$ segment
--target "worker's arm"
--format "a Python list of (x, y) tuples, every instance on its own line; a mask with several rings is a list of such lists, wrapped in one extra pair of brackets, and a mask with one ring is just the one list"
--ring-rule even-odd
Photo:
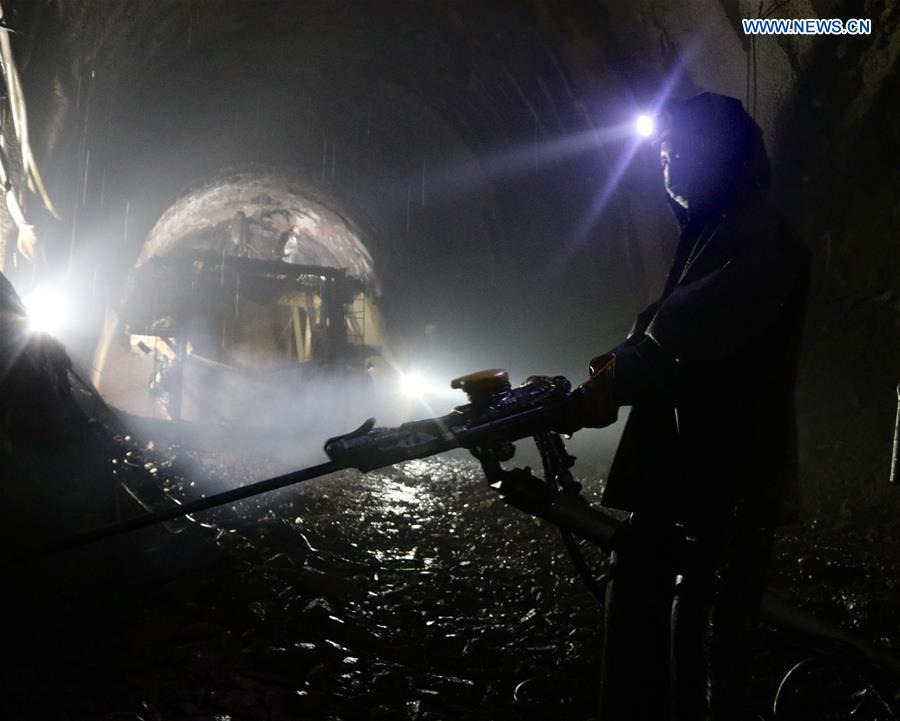
[(807, 259), (805, 249), (786, 234), (774, 233), (739, 244), (738, 252), (704, 276), (679, 286), (663, 300), (644, 313), (652, 312), (652, 319), (639, 317), (634, 333), (622, 344), (592, 361), (590, 378), (579, 389), (579, 395), (573, 398), (570, 426), (603, 427), (615, 421), (618, 407), (648, 400), (659, 400), (676, 403), (679, 397), (697, 391), (689, 385), (699, 376), (683, 371), (703, 363), (724, 363), (742, 348), (750, 347), (775, 321), (796, 284), (805, 274)]
[(664, 399), (676, 401), (680, 395), (693, 392), (688, 379), (698, 377), (683, 371), (705, 363), (726, 363), (743, 349), (751, 348), (777, 320), (783, 306), (804, 276), (807, 261), (805, 249), (785, 233), (774, 233), (741, 243), (737, 253), (708, 274), (677, 287), (661, 302), (644, 333), (636, 334), (610, 352), (616, 357), (614, 390), (621, 405), (629, 405), (643, 399)]

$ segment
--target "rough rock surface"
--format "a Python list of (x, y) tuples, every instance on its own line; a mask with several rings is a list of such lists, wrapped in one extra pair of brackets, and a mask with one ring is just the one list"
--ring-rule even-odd
[[(18, 718), (214, 720), (219, 719), (585, 719), (594, 711), (599, 639), (598, 605), (576, 578), (554, 530), (508, 508), (483, 484), (477, 464), (464, 457), (445, 456), (366, 475), (347, 471), (203, 515), (202, 523), (177, 526), (179, 533), (147, 532), (42, 564), (25, 572), (52, 578), (60, 565), (78, 567), (80, 580), (41, 598), (29, 598), (17, 617), (27, 632), (12, 646), (15, 670), (6, 676), (3, 705)], [(774, 584), (800, 604), (869, 638), (897, 646), (898, 595), (892, 584), (900, 568), (900, 541), (882, 533), (806, 527), (781, 538)], [(235, 445), (212, 456), (174, 445), (156, 446), (155, 478), (175, 497), (193, 497), (265, 472), (265, 462)], [(780, 676), (802, 653), (774, 635), (760, 637), (754, 700), (765, 711)], [(187, 463), (203, 471), (184, 481), (174, 470)], [(135, 460), (143, 455), (133, 442), (119, 440)], [(603, 567), (602, 555), (588, 551), (598, 573)], [(595, 498), (600, 484), (586, 480), (589, 497)]]

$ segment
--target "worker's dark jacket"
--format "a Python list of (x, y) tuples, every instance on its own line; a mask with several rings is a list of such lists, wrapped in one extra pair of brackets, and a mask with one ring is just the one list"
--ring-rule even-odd
[(797, 471), (794, 391), (798, 344), (808, 285), (808, 250), (781, 218), (758, 202), (737, 202), (707, 218), (686, 223), (662, 297), (638, 315), (628, 340), (616, 349), (615, 387), (622, 405), (633, 405), (611, 469), (603, 504), (653, 517), (684, 522), (697, 529), (721, 530), (737, 517), (763, 527), (784, 521), (785, 509), (796, 508)]

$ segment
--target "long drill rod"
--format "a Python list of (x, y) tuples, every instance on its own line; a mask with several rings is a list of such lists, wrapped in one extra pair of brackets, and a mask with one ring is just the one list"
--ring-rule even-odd
[(890, 475), (890, 482), (895, 484), (900, 483), (900, 384), (897, 385), (897, 395), (898, 399), (894, 433), (892, 451), (892, 459)]
[(347, 468), (331, 461), (314, 466), (260, 481), (173, 507), (164, 509), (72, 535), (0, 563), (0, 568), (14, 565), (83, 546), (98, 541), (224, 505), (294, 484), (314, 479)]

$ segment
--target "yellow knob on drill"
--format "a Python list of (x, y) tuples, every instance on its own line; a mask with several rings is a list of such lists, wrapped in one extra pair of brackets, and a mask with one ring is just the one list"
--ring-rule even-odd
[(456, 378), (451, 381), (451, 388), (464, 390), (472, 403), (479, 403), (493, 398), (511, 389), (507, 371), (503, 369), (489, 369), (476, 372)]

